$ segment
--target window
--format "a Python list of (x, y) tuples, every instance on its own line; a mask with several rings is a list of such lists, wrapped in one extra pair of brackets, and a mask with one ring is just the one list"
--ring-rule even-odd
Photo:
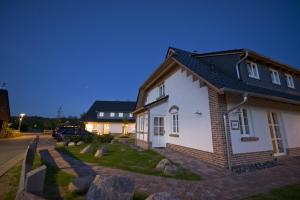
[(248, 61), (247, 64), (248, 76), (252, 78), (259, 79), (259, 76), (257, 64), (253, 62)]
[(286, 82), (288, 87), (291, 88), (295, 88), (293, 79), (292, 75), (288, 74), (285, 74), (286, 78)]
[(121, 111), (119, 114), (119, 117), (123, 117), (123, 113)]
[(99, 112), (98, 115), (98, 117), (103, 117), (104, 116), (104, 112)]
[(270, 73), (272, 82), (273, 84), (277, 84), (280, 85), (281, 83), (280, 84), (280, 79), (278, 71), (273, 69), (270, 69)]
[(132, 112), (131, 114), (130, 112), (129, 117), (132, 118), (133, 116)]
[(179, 132), (179, 127), (178, 116), (178, 112), (174, 113), (171, 114), (172, 118), (172, 133), (178, 134)]
[(111, 112), (110, 115), (110, 117), (115, 117), (115, 113), (113, 112)]
[(241, 134), (243, 134), (250, 135), (250, 131), (249, 120), (248, 114), (246, 109), (239, 109), (239, 116), (240, 130)]
[(165, 96), (165, 85), (163, 84), (162, 83), (159, 87), (159, 97), (161, 97)]
[(140, 131), (143, 132), (144, 130), (144, 117), (140, 117)]

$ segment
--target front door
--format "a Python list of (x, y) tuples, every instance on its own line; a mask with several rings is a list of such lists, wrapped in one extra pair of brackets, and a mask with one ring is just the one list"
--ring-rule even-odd
[(109, 134), (110, 130), (109, 124), (104, 124), (103, 127), (103, 134)]
[(270, 134), (272, 143), (273, 151), (274, 155), (276, 156), (283, 155), (285, 154), (285, 150), (282, 136), (279, 122), (278, 115), (277, 113), (273, 112), (267, 112), (268, 121), (269, 129)]
[(165, 131), (165, 122), (164, 117), (160, 116), (155, 116), (157, 117), (153, 117), (153, 132), (152, 147), (165, 147), (165, 141), (164, 137)]

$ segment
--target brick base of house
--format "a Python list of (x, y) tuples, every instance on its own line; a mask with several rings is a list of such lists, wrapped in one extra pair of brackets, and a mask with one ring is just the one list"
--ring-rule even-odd
[(287, 151), (287, 155), (290, 156), (300, 156), (300, 147), (296, 147), (298, 148), (288, 148)]
[(143, 149), (149, 149), (151, 147), (151, 143), (147, 142), (142, 140), (136, 139), (136, 144), (135, 142), (136, 146), (137, 146)]
[(269, 161), (273, 161), (274, 159), (273, 152), (271, 151), (260, 151), (260, 152), (242, 153), (238, 154), (234, 154), (231, 156), (231, 160), (232, 166), (243, 165), (248, 164), (263, 163)]
[(222, 167), (227, 167), (227, 164), (224, 155), (218, 155), (214, 153), (205, 151), (199, 150), (192, 148), (182, 146), (173, 144), (167, 143), (167, 148), (183, 153), (193, 157), (199, 160), (215, 165)]

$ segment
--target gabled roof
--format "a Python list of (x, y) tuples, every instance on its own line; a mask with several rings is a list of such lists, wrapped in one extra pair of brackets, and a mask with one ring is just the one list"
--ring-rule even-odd
[[(135, 108), (136, 102), (128, 101), (95, 101), (83, 118), (84, 121), (92, 121), (96, 122), (97, 121), (116, 122), (124, 120), (123, 118), (119, 118), (116, 114), (116, 117), (110, 118), (112, 117), (106, 117), (100, 118), (102, 119), (97, 118), (97, 113), (100, 112), (113, 112), (117, 113), (121, 112), (125, 113), (129, 113), (133, 112)], [(126, 115), (123, 116), (126, 117)], [(130, 119), (133, 120), (135, 119)]]
[[(223, 56), (226, 60), (226, 55), (237, 54), (243, 56), (246, 51), (253, 57), (257, 59), (261, 59), (265, 62), (273, 65), (277, 65), (286, 70), (291, 71), (296, 74), (300, 74), (300, 71), (297, 69), (287, 65), (271, 59), (265, 56), (259, 54), (251, 50), (247, 49), (239, 49), (206, 53), (199, 53), (191, 52), (176, 48), (169, 47), (166, 57), (165, 61), (145, 82), (140, 89), (138, 98), (141, 98), (141, 92), (146, 86), (153, 77), (157, 77), (159, 72), (163, 70), (159, 69), (164, 67), (163, 64), (172, 60), (181, 65), (187, 68), (196, 75), (208, 84), (214, 88), (220, 93), (228, 92), (243, 93), (248, 93), (249, 95), (261, 97), (272, 98), (276, 100), (282, 100), (293, 103), (300, 104), (300, 95), (294, 94), (287, 92), (276, 90), (269, 89), (253, 85), (250, 85), (234, 77), (229, 76), (225, 74), (217, 67), (215, 67), (201, 59), (199, 57), (218, 56)], [(142, 105), (138, 105), (137, 110), (139, 107)], [(138, 99), (138, 101), (139, 102), (142, 100)]]

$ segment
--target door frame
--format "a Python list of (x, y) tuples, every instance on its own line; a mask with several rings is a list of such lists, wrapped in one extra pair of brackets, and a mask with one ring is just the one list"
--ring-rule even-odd
[(278, 125), (281, 137), (280, 138), (282, 144), (283, 152), (280, 153), (273, 153), (274, 156), (281, 156), (286, 155), (286, 150), (285, 135), (283, 127), (283, 123), (282, 122), (280, 113), (277, 111), (271, 110), (267, 110), (269, 111), (266, 111), (267, 120), (269, 136), (271, 140), (272, 150), (273, 151), (274, 151), (273, 146), (273, 140), (275, 141), (276, 147), (276, 151), (278, 152), (278, 139), (276, 135), (276, 132), (274, 126), (274, 120), (272, 115), (270, 115), (271, 116), (272, 124), (272, 130), (276, 138), (272, 138), (270, 130), (269, 118), (268, 114), (269, 116), (269, 113), (273, 113), (277, 115)]

